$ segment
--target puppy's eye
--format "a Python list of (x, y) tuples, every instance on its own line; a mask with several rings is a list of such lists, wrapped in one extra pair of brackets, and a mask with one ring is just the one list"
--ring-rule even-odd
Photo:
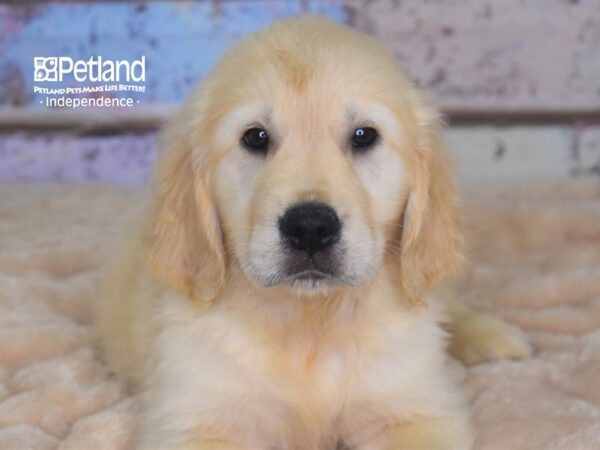
[(269, 138), (268, 134), (265, 129), (259, 128), (252, 128), (247, 130), (242, 137), (242, 143), (246, 149), (254, 153), (267, 153), (269, 146)]
[(370, 148), (375, 144), (378, 139), (378, 135), (377, 131), (373, 128), (369, 127), (361, 127), (354, 130), (352, 137), (351, 142), (353, 149), (360, 151), (366, 150)]

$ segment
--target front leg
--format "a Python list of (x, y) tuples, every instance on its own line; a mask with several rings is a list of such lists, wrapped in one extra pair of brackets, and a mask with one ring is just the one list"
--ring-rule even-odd
[(376, 437), (362, 445), (357, 446), (355, 450), (469, 450), (472, 446), (472, 435), (466, 424), (459, 421), (442, 418), (418, 418), (413, 421), (406, 421), (387, 428)]
[[(281, 442), (284, 428), (276, 408), (266, 397), (258, 398), (247, 395), (235, 395), (240, 390), (233, 386), (221, 385), (198, 382), (202, 374), (193, 373), (197, 376), (160, 378), (161, 382), (148, 383), (146, 387), (140, 394), (133, 450), (271, 450), (271, 443), (276, 445)], [(174, 370), (172, 365), (167, 370)]]
[(160, 424), (153, 423), (146, 414), (142, 414), (136, 432), (135, 442), (133, 446), (133, 450), (270, 450), (267, 445), (241, 433), (236, 434), (232, 431), (228, 431), (226, 427), (199, 425), (190, 430), (185, 422), (187, 421), (184, 416), (174, 417)]
[[(169, 447), (169, 450), (255, 450), (251, 447), (242, 447), (229, 441), (226, 439), (205, 439), (200, 438), (196, 439), (193, 439), (186, 443), (172, 447)], [(139, 448), (157, 450), (154, 446), (151, 445), (147, 447), (136, 447), (136, 450)]]

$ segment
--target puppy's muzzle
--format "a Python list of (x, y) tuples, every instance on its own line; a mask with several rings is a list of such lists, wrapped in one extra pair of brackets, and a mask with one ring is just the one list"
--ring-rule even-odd
[(302, 252), (311, 257), (320, 252), (323, 252), (331, 248), (335, 243), (339, 241), (342, 227), (340, 220), (334, 209), (323, 203), (315, 202), (306, 202), (291, 206), (279, 220), (279, 229), (282, 240), (286, 246), (298, 251)]

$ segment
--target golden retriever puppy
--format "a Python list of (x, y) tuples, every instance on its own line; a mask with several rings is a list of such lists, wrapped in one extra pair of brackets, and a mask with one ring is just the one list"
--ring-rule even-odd
[[(464, 402), (445, 368), (445, 338), (440, 307), (426, 296), (426, 290), (460, 265), (463, 242), (457, 214), (453, 179), (441, 141), (438, 117), (396, 66), (389, 54), (370, 38), (317, 17), (280, 22), (252, 36), (227, 54), (166, 128), (156, 172), (152, 207), (112, 268), (95, 316), (105, 357), (115, 370), (141, 390), (135, 449), (140, 450), (416, 450), (469, 449), (472, 441)], [(451, 310), (455, 352), (474, 362), (494, 356), (518, 356), (528, 353), (526, 341), (509, 326), (454, 304)]]

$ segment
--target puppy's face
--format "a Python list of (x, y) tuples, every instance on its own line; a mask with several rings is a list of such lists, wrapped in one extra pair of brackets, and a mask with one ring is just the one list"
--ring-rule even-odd
[(190, 297), (211, 299), (217, 294), (229, 262), (238, 262), (248, 280), (265, 287), (286, 287), (302, 293), (313, 293), (346, 286), (367, 284), (390, 254), (399, 264), (402, 287), (409, 296), (418, 296), (421, 289), (456, 263), (460, 241), (454, 217), (453, 187), (436, 129), (416, 89), (401, 75), (390, 55), (371, 39), (344, 27), (315, 19), (299, 20), (277, 25), (256, 35), (228, 54), (163, 135), (166, 151), (158, 165), (155, 213), (148, 235), (148, 262), (165, 281)]
[(407, 165), (403, 160), (401, 149), (407, 144), (402, 118), (387, 104), (381, 93), (385, 80), (369, 77), (362, 65), (348, 64), (335, 68), (324, 60), (294, 64), (290, 68), (265, 65), (264, 69), (248, 73), (230, 109), (223, 114), (216, 127), (214, 146), (227, 149), (216, 170), (216, 199), (227, 244), (250, 279), (263, 286), (285, 285), (305, 292), (313, 292), (340, 285), (359, 285), (365, 283), (380, 266), (389, 229), (397, 222), (407, 195)]
[(298, 290), (314, 291), (341, 284), (358, 285), (366, 282), (379, 267), (385, 245), (386, 226), (396, 221), (406, 196), (406, 166), (396, 148), (402, 144), (401, 124), (389, 108), (375, 100), (345, 93), (333, 86), (323, 87), (321, 81), (309, 84), (299, 91), (288, 90), (280, 80), (280, 89), (262, 93), (258, 98), (249, 98), (230, 112), (220, 125), (218, 135), (222, 145), (232, 147), (217, 168), (217, 200), (228, 242), (249, 278), (264, 286), (286, 285)]

